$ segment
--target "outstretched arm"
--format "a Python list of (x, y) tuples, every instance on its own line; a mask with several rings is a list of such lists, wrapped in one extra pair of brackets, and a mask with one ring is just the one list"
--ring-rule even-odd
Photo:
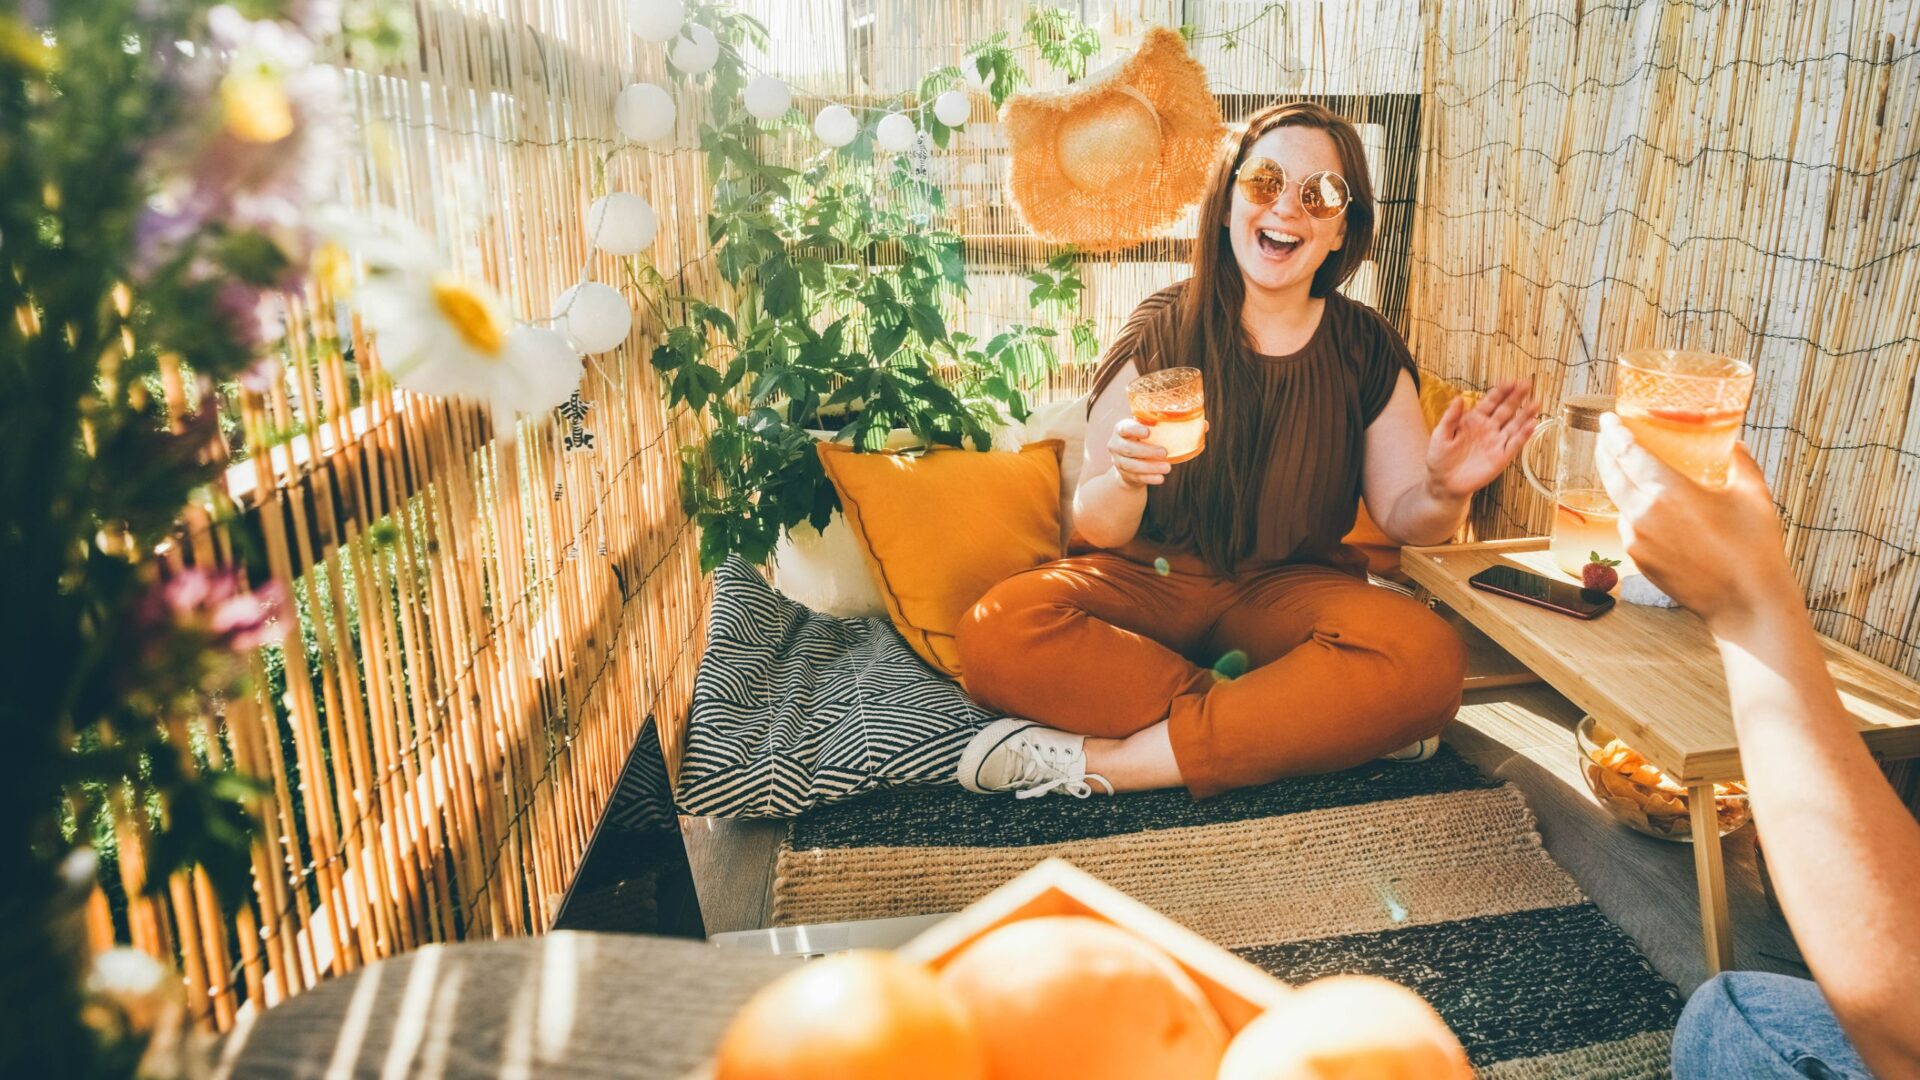
[(1725, 489), (1706, 489), (1672, 470), (1638, 445), (1615, 417), (1604, 417), (1599, 465), (1603, 481), (1618, 507), (1627, 553), (1649, 578), (1704, 620), (1717, 641), (1727, 679), (1744, 774), (1774, 885), (1800, 950), (1853, 1043), (1878, 1076), (1920, 1077), (1920, 828), (1872, 760), (1834, 687), (1797, 583), (1784, 556), (1776, 513), (1757, 465), (1740, 447)]
[(1401, 544), (1439, 544), (1454, 536), (1464, 521), (1472, 494), (1497, 477), (1523, 448), (1535, 425), (1534, 401), (1529, 383), (1515, 380), (1497, 387), (1470, 410), (1463, 399), (1454, 400), (1431, 433), (1427, 432), (1413, 379), (1402, 370), (1387, 406), (1367, 429), (1364, 454), (1363, 486), (1367, 507), (1384, 533)]

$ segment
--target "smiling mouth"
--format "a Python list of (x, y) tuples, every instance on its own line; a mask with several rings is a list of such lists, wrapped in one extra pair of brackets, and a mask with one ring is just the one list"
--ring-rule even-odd
[(1273, 258), (1283, 258), (1294, 252), (1302, 242), (1303, 238), (1296, 234), (1285, 230), (1263, 228), (1256, 230), (1257, 242), (1263, 254)]

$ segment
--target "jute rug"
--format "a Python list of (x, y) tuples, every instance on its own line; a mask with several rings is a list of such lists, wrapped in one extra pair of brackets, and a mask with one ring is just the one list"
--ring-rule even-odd
[(1179, 790), (1083, 800), (986, 798), (953, 787), (897, 789), (817, 809), (796, 820), (778, 859), (772, 918), (785, 925), (955, 911), (1044, 858), (1058, 855), (1290, 983), (1348, 971), (1385, 976), (1421, 992), (1454, 1028), (1483, 1078), (1667, 1076), (1670, 1036), (1682, 1002), (1622, 931), (1605, 919), (1542, 848), (1532, 816), (1516, 789), (1487, 779), (1448, 749), (1416, 766), (1378, 764), (1328, 776), (1289, 780), (1196, 803)]

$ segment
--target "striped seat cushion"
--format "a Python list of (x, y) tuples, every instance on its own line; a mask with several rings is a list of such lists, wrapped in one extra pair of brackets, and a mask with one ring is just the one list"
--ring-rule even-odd
[(746, 563), (733, 557), (715, 571), (707, 644), (693, 688), (686, 747), (675, 797), (683, 813), (725, 817), (791, 817), (813, 807), (881, 788), (913, 784), (952, 783), (961, 747), (992, 716), (973, 703), (956, 683), (927, 666), (884, 618), (845, 619), (819, 614), (778, 593)]

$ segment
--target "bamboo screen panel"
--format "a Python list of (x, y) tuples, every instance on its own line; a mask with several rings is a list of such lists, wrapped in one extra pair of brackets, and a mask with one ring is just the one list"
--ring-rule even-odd
[[(223, 910), (199, 875), (183, 875), (153, 901), (141, 900), (143, 838), (129, 815), (119, 833), (117, 891), (130, 898), (117, 929), (103, 899), (95, 908), (96, 937), (116, 930), (182, 969), (200, 1020), (218, 1028), (322, 979), (428, 942), (540, 932), (550, 925), (644, 721), (683, 714), (704, 625), (705, 587), (678, 493), (678, 449), (695, 431), (684, 409), (669, 415), (645, 362), (659, 325), (642, 304), (626, 346), (601, 357), (580, 388), (591, 445), (566, 446), (567, 422), (523, 423), (517, 440), (497, 439), (480, 409), (381, 391), (380, 358), (332, 296), (297, 296), (282, 378), (236, 402), (248, 455), (227, 474), (241, 517), (212, 528), (200, 514), (174, 558), (203, 562), (244, 558), (254, 579), (273, 576), (289, 586), (300, 619), (285, 648), (262, 655), (259, 701), (228, 701), (208, 751), (271, 783), (253, 856), (255, 889), (239, 910)], [(628, 32), (618, 6), (590, 0), (421, 6), (418, 62), (400, 69), (348, 73), (365, 146), (343, 169), (342, 196), (353, 207), (390, 207), (437, 237), (456, 271), (493, 282), (523, 317), (545, 318), (554, 297), (583, 273), (622, 288), (627, 268), (609, 256), (588, 257), (581, 220), (587, 202), (610, 189), (641, 192), (663, 211), (652, 260), (677, 291), (710, 292), (702, 230), (704, 170), (687, 137), (673, 150), (620, 149), (611, 103), (634, 78), (670, 83), (663, 61)]]
[[(714, 293), (702, 229), (707, 194), (690, 93), (672, 146), (624, 147), (611, 121), (614, 94), (636, 79), (684, 87), (605, 0), (478, 0), (419, 5), (423, 47), (414, 65), (353, 79), (366, 146), (342, 171), (350, 202), (393, 207), (442, 238), (459, 269), (486, 277), (534, 318), (586, 268), (636, 302), (635, 333), (582, 384), (591, 449), (567, 449), (564, 423), (540, 422), (504, 443), (468, 408), (367, 392), (379, 358), (322, 296), (304, 296), (283, 383), (241, 402), (252, 457), (232, 475), (247, 517), (231, 528), (195, 531), (187, 556), (204, 561), (251, 549), (250, 569), (287, 581), (300, 600), (305, 640), (262, 676), (274, 690), (256, 702), (229, 702), (214, 750), (273, 782), (255, 858), (256, 896), (228, 913), (192, 878), (127, 911), (135, 943), (181, 964), (209, 1022), (227, 1027), (245, 1002), (275, 1001), (324, 977), (429, 941), (535, 932), (548, 926), (639, 729), (650, 716), (676, 758), (707, 593), (676, 491), (678, 449), (697, 434), (692, 418), (666, 412), (646, 360), (661, 323), (617, 259), (587, 256), (579, 221), (588, 200), (611, 189), (642, 193), (662, 217), (651, 259), (677, 293)], [(1720, 349), (1753, 360), (1761, 377), (1747, 435), (1769, 470), (1824, 629), (1909, 672), (1920, 672), (1914, 378), (1920, 343), (1920, 256), (1915, 240), (1920, 5), (1564, 4), (1121, 0), (1071, 4), (1103, 37), (1093, 68), (1120, 58), (1148, 24), (1187, 25), (1229, 122), (1274, 101), (1313, 96), (1359, 120), (1383, 206), (1375, 258), (1347, 288), (1401, 325), (1424, 370), (1472, 386), (1532, 374), (1547, 397), (1610, 387), (1614, 352), (1646, 343)], [(1039, 87), (1064, 84), (1019, 37), (1027, 4), (1004, 0), (750, 0), (773, 40), (751, 63), (795, 84), (797, 112), (768, 145), (796, 160), (820, 151), (805, 125), (825, 101), (877, 108), (1003, 29)], [(965, 235), (971, 292), (947, 323), (983, 337), (1017, 321), (1066, 329), (1083, 318), (1108, 341), (1142, 297), (1183, 275), (1193, 220), (1157, 239), (1079, 265), (1087, 286), (1076, 310), (1031, 309), (1022, 275), (1051, 253), (1024, 234), (1000, 190), (1007, 148), (982, 96), (971, 125), (920, 163), (948, 199), (936, 222)], [(1510, 479), (1483, 500), (1475, 526), (1494, 535), (1544, 531), (1545, 507)], [(1092, 365), (1080, 362), (1034, 389), (1042, 397), (1082, 390)], [(123, 830), (121, 871), (131, 895), (140, 883), (138, 834)]]
[[(1475, 386), (1531, 374), (1551, 408), (1563, 394), (1612, 391), (1616, 354), (1640, 346), (1711, 349), (1751, 361), (1758, 377), (1744, 436), (1765, 470), (1787, 524), (1790, 550), (1822, 631), (1915, 676), (1920, 666), (1920, 236), (1920, 3), (1717, 4), (1648, 2), (1526, 5), (1429, 4), (1424, 49), (1425, 135), (1409, 342), (1422, 363)], [(1496, 536), (1545, 532), (1551, 510), (1511, 471), (1478, 520)]]

